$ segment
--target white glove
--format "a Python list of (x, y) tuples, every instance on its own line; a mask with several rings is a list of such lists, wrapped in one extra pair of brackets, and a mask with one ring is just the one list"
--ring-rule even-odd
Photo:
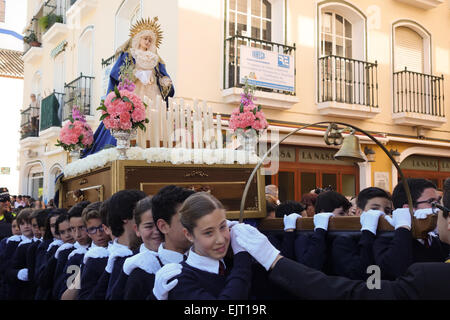
[(107, 264), (105, 268), (105, 271), (109, 273), (110, 274), (112, 273), (114, 265), (115, 259), (118, 257), (116, 256), (110, 255), (108, 258)]
[(239, 223), (239, 221), (234, 221), (226, 220), (227, 226), (229, 228), (231, 228), (235, 225)]
[(247, 224), (240, 224), (233, 227), (233, 229), (236, 234), (236, 239), (237, 243), (241, 246), (251, 255), (268, 271), (280, 252), (270, 243), (267, 237), (260, 232), (255, 228)]
[(155, 281), (153, 291), (154, 296), (159, 300), (167, 300), (169, 291), (173, 289), (178, 283), (178, 279), (173, 280), (169, 283), (167, 283), (170, 279), (176, 276), (182, 272), (182, 268), (181, 264), (175, 263), (168, 263), (155, 273)]
[(296, 222), (298, 218), (301, 218), (301, 215), (297, 213), (292, 213), (286, 216), (285, 214), (283, 220), (284, 224), (284, 228), (285, 232), (287, 229), (296, 229)]
[(329, 219), (334, 216), (333, 213), (317, 213), (319, 214), (315, 214), (313, 219), (314, 225), (315, 226), (314, 229), (315, 230), (318, 228), (324, 229), (326, 232), (328, 228)]
[(17, 273), (17, 278), (20, 280), (24, 281), (28, 281), (28, 269), (26, 268), (19, 270), (18, 275)]
[[(434, 214), (434, 212), (433, 208), (427, 208), (423, 209), (419, 209), (414, 212), (414, 217), (417, 219), (425, 219), (430, 215)], [(437, 212), (437, 209), (436, 210)]]
[(362, 213), (360, 217), (360, 222), (362, 227), (360, 231), (367, 230), (376, 235), (376, 232), (380, 216), (384, 215), (383, 211), (377, 210), (369, 210), (367, 211)]
[(384, 216), (387, 221), (396, 229), (397, 229), (402, 226), (406, 226), (410, 228), (411, 228), (411, 217), (410, 213), (409, 208), (401, 208), (393, 210), (393, 214), (392, 217), (391, 217), (387, 215)]
[[(234, 228), (231, 228), (230, 232), (231, 240), (231, 244), (233, 251), (234, 254), (236, 254), (240, 252), (244, 252), (246, 251), (243, 247), (238, 244), (236, 240), (237, 234), (240, 232), (235, 230), (237, 230), (235, 226)], [(240, 225), (238, 224), (233, 224), (236, 225)]]

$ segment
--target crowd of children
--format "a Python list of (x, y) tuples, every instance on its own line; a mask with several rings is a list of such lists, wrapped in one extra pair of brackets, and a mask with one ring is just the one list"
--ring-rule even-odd
[[(347, 199), (334, 191), (321, 192), (314, 200), (314, 230), (310, 232), (296, 232), (296, 222), (312, 210), (296, 201), (275, 202), (267, 207), (284, 220), (284, 230), (276, 234), (263, 234), (248, 224), (226, 220), (226, 210), (220, 201), (208, 192), (197, 192), (172, 185), (164, 187), (151, 197), (138, 190), (121, 190), (102, 202), (81, 201), (69, 209), (22, 209), (13, 220), (11, 226), (12, 235), (0, 240), (0, 299), (21, 300), (217, 300), (277, 299), (326, 297), (326, 285), (322, 285), (323, 295), (313, 290), (311, 295), (299, 294), (283, 281), (273, 280), (270, 271), (281, 257), (299, 263), (308, 270), (322, 271), (324, 275), (336, 275), (363, 282), (368, 278), (367, 268), (372, 265), (379, 265), (382, 280), (396, 280), (403, 276), (411, 265), (417, 262), (442, 262), (448, 257), (450, 238), (447, 242), (444, 235), (450, 232), (443, 227), (430, 233), (428, 239), (418, 240), (413, 238), (411, 231), (411, 220), (406, 193), (400, 182), (391, 194), (374, 186), (363, 190), (357, 196), (355, 214), (360, 216), (361, 230), (350, 234), (330, 235), (328, 231), (329, 220), (345, 215), (352, 206)], [(436, 213), (436, 202), (448, 207), (450, 203), (450, 179), (442, 202), (433, 183), (423, 179), (408, 179), (414, 206), (414, 216), (420, 219)], [(394, 232), (377, 234), (379, 219), (387, 219), (395, 228)], [(442, 219), (450, 219), (444, 209)]]

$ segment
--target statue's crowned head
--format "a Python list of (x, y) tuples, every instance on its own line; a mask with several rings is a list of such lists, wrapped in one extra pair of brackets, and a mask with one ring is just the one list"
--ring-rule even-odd
[(149, 18), (139, 20), (131, 27), (130, 32), (130, 37), (132, 41), (131, 47), (136, 50), (137, 49), (142, 49), (151, 51), (156, 52), (156, 48), (159, 48), (163, 37), (162, 32), (158, 23), (158, 18), (154, 17), (151, 21)]

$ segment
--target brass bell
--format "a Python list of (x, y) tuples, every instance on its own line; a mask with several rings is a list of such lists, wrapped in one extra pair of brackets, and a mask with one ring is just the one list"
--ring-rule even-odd
[(359, 142), (359, 138), (354, 135), (354, 130), (348, 136), (344, 138), (342, 146), (338, 152), (333, 156), (337, 160), (346, 161), (359, 162), (363, 162), (367, 161), (367, 158), (361, 150), (360, 144)]

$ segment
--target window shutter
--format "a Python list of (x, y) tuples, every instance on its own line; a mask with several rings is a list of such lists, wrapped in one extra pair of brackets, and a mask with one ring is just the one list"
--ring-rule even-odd
[(408, 71), (413, 71), (423, 73), (424, 56), (423, 51), (423, 38), (417, 33), (411, 29), (406, 27), (397, 27), (395, 30), (395, 71), (399, 71), (404, 70), (406, 66)]

